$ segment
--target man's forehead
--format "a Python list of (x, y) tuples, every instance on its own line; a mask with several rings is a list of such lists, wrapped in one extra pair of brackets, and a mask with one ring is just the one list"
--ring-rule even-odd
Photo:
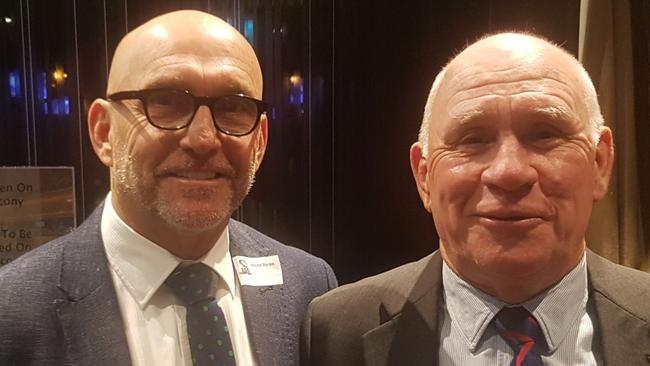
[[(579, 65), (568, 54), (547, 42), (526, 36), (522, 39), (515, 37), (516, 42), (495, 42), (489, 38), (469, 47), (458, 55), (446, 66), (440, 83), (430, 105), (430, 137), (438, 136), (450, 126), (460, 126), (470, 121), (490, 121), (504, 112), (503, 108), (509, 108), (510, 113), (521, 116), (534, 114), (549, 120), (588, 121), (588, 114), (584, 103), (585, 87), (580, 78)], [(506, 97), (509, 102), (505, 104), (498, 102)]]
[(555, 47), (541, 40), (531, 39), (528, 35), (521, 39), (516, 36), (514, 41), (500, 42), (489, 38), (469, 47), (450, 62), (446, 69), (444, 77), (438, 90), (434, 104), (446, 104), (459, 98), (459, 94), (474, 94), (479, 95), (483, 92), (489, 92), (497, 94), (502, 90), (509, 92), (518, 90), (522, 92), (537, 91), (544, 91), (545, 88), (553, 86), (569, 94), (579, 95), (582, 89), (576, 66), (570, 61), (570, 57)]
[(233, 45), (240, 41), (246, 41), (236, 30), (226, 23), (217, 18), (211, 16), (193, 17), (188, 16), (179, 20), (174, 20), (178, 17), (170, 18), (157, 18), (145, 24), (141, 27), (133, 31), (133, 43), (140, 43), (150, 41), (161, 43), (170, 42), (174, 43), (179, 47), (185, 45), (192, 45), (200, 49), (202, 44), (212, 45), (217, 44), (221, 44), (225, 46)]
[(548, 62), (553, 58), (543, 52), (540, 46), (527, 39), (515, 41), (499, 41), (496, 37), (480, 41), (470, 46), (451, 61), (448, 66), (444, 85), (454, 84), (462, 81), (470, 82), (478, 77), (484, 78), (486, 82), (512, 79), (514, 72), (539, 70), (542, 65)]
[(581, 88), (576, 78), (571, 74), (560, 68), (556, 68), (551, 65), (539, 65), (535, 66), (525, 65), (520, 65), (508, 69), (478, 70), (473, 72), (468, 69), (462, 71), (451, 78), (446, 87), (441, 90), (440, 99), (450, 106), (456, 106), (461, 103), (493, 96), (529, 97), (533, 99), (544, 96), (555, 97), (548, 100), (552, 102), (555, 98), (559, 98), (558, 102), (563, 101), (573, 108), (577, 106), (572, 103), (580, 100)]
[(241, 37), (238, 31), (221, 19), (210, 14), (198, 11), (190, 10), (182, 10), (164, 14), (148, 21), (130, 32), (128, 36), (136, 37), (148, 34), (164, 38), (174, 34), (186, 32), (190, 34), (197, 32), (203, 32), (217, 39), (233, 39)]
[(127, 88), (137, 88), (144, 78), (153, 77), (148, 73), (154, 73), (161, 68), (185, 63), (184, 68), (189, 70), (194, 69), (201, 74), (201, 68), (219, 65), (231, 65), (249, 76), (252, 88), (261, 93), (261, 73), (255, 53), (242, 35), (223, 21), (208, 14), (192, 11), (181, 11), (172, 13), (153, 19), (126, 36), (118, 47), (114, 56), (108, 88), (108, 93)]
[(201, 57), (190, 54), (174, 54), (169, 56), (155, 59), (137, 75), (131, 75), (133, 87), (138, 89), (169, 88), (188, 90), (199, 95), (211, 95), (215, 93), (237, 94), (242, 93), (249, 96), (260, 97), (258, 87), (255, 82), (255, 75), (252, 68), (236, 59), (228, 57)]

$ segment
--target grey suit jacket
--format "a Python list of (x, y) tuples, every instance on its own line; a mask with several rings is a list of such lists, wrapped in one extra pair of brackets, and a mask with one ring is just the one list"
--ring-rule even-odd
[[(0, 268), (0, 365), (127, 365), (131, 363), (123, 324), (100, 233), (101, 206), (74, 232), (44, 245)], [(229, 224), (231, 255), (258, 256), (278, 255), (282, 266), (284, 285), (261, 287), (242, 286), (242, 300), (253, 352), (259, 365), (296, 365), (298, 361), (299, 327), (310, 300), (336, 286), (336, 280), (330, 267), (324, 261), (295, 248), (285, 246), (243, 224), (231, 220)]]
[[(438, 315), (442, 291), (441, 269), (442, 263), (440, 254), (436, 252), (420, 260), (350, 285), (343, 286), (316, 299), (311, 304), (303, 326), (302, 365), (372, 365), (437, 365), (439, 345)], [(596, 337), (592, 348), (598, 360), (608, 366), (637, 366), (650, 364), (650, 274), (634, 270), (614, 264), (589, 251), (587, 255), (589, 292), (588, 311), (594, 322)]]

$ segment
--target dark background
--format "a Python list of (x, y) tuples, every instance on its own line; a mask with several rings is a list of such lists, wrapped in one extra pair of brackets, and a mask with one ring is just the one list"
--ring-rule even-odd
[[(506, 30), (528, 30), (551, 39), (577, 55), (578, 43), (579, 0), (490, 0), (438, 1), (248, 0), (30, 0), (3, 0), (0, 4), (0, 166), (75, 166), (77, 221), (87, 217), (108, 191), (108, 173), (95, 156), (87, 138), (86, 111), (93, 99), (104, 95), (108, 67), (114, 48), (125, 33), (158, 14), (181, 8), (199, 9), (222, 17), (245, 34), (256, 50), (261, 61), (265, 82), (265, 99), (272, 104), (268, 150), (253, 190), (235, 217), (288, 244), (302, 248), (328, 260), (343, 284), (422, 257), (437, 248), (437, 237), (430, 217), (422, 207), (409, 168), (408, 149), (417, 137), (424, 104), (434, 76), (453, 54), (484, 33)], [(636, 42), (645, 45), (645, 54), (637, 55), (647, 75), (648, 21), (637, 23)], [(52, 75), (57, 68), (68, 75), (58, 83)], [(18, 90), (6, 81), (17, 76), (20, 82)], [(648, 88), (639, 88), (638, 92), (647, 96)]]

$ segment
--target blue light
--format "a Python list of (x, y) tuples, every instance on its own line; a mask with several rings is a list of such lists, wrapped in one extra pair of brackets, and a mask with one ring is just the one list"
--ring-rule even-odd
[(11, 97), (18, 97), (20, 94), (20, 81), (19, 74), (17, 71), (13, 71), (9, 73), (9, 92)]
[(304, 82), (302, 78), (299, 74), (295, 74), (289, 77), (289, 104), (298, 106), (302, 106), (304, 102)]
[(54, 115), (66, 115), (66, 116), (70, 114), (69, 99), (70, 98), (66, 96), (62, 96), (62, 97), (55, 98), (50, 101), (51, 107), (51, 113)]
[(304, 87), (302, 82), (300, 83), (299, 92), (299, 96), (300, 104), (303, 104), (304, 102)]
[(244, 35), (251, 45), (254, 45), (254, 21), (251, 19), (246, 19), (244, 23)]
[(47, 87), (47, 82), (46, 73), (44, 72), (40, 72), (36, 74), (37, 92), (38, 101), (39, 100), (46, 100), (48, 96)]

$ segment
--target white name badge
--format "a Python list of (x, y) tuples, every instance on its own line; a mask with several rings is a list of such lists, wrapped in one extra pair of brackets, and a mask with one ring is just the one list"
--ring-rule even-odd
[(283, 284), (283, 280), (282, 271), (278, 255), (272, 255), (274, 256), (262, 257), (251, 257), (237, 256), (232, 258), (235, 269), (241, 285), (256, 286), (266, 286), (279, 285)]

